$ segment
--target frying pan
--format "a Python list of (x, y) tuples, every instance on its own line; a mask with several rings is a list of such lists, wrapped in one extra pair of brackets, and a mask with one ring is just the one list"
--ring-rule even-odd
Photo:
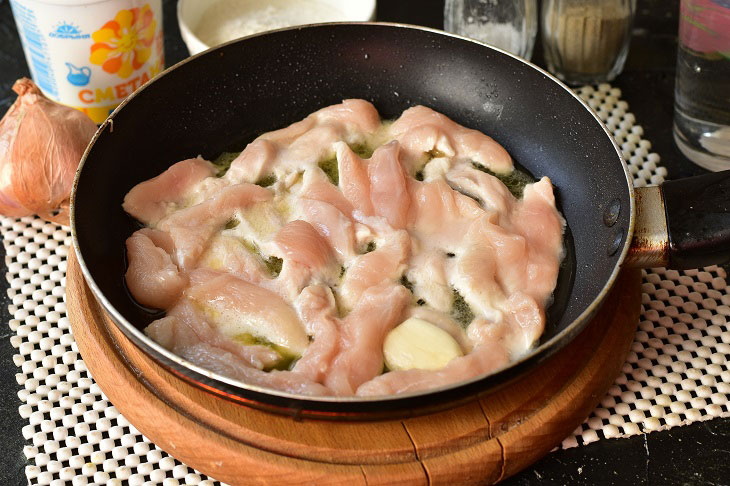
[[(126, 100), (101, 126), (83, 157), (72, 196), (73, 243), (86, 281), (112, 319), (132, 342), (174, 373), (222, 397), (277, 412), (320, 417), (366, 418), (386, 414), (403, 415), (440, 408), (502, 385), (535, 366), (573, 339), (599, 308), (624, 264), (650, 266), (670, 263), (693, 267), (730, 258), (730, 225), (726, 224), (728, 175), (711, 174), (710, 178), (635, 192), (621, 152), (600, 120), (572, 91), (538, 67), (498, 49), (440, 31), (406, 25), (373, 23), (369, 24), (321, 24), (266, 33), (225, 44), (175, 65)], [(253, 386), (206, 371), (174, 355), (145, 336), (141, 330), (159, 316), (136, 305), (125, 288), (124, 240), (140, 226), (121, 209), (122, 198), (136, 184), (159, 174), (176, 161), (200, 155), (210, 160), (224, 151), (240, 150), (259, 134), (288, 125), (318, 109), (348, 98), (362, 98), (373, 102), (383, 118), (394, 118), (411, 105), (424, 104), (468, 127), (482, 131), (500, 142), (518, 164), (537, 177), (549, 176), (569, 229), (566, 235), (567, 256), (561, 270), (544, 334), (535, 350), (504, 369), (476, 379), (425, 392), (385, 397), (306, 397)], [(694, 201), (693, 209), (681, 209), (679, 202), (689, 199), (684, 188), (692, 188), (692, 197), (715, 196), (712, 208)], [(665, 210), (684, 211), (677, 217), (664, 218)]]

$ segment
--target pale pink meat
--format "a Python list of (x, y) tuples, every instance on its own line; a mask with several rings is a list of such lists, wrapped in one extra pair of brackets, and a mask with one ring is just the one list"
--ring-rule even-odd
[(275, 159), (277, 154), (275, 146), (270, 141), (263, 139), (257, 139), (251, 143), (232, 161), (230, 166), (224, 177), (225, 180), (235, 184), (244, 182), (255, 183), (270, 173), (272, 168), (271, 166)]
[(172, 214), (160, 222), (160, 228), (168, 232), (171, 236), (175, 246), (174, 260), (181, 269), (187, 271), (191, 270), (215, 233), (221, 230), (236, 210), (246, 208), (256, 203), (270, 200), (272, 196), (271, 192), (259, 186), (245, 183), (224, 188), (214, 197), (194, 206), (183, 209)]
[(308, 335), (312, 336), (312, 341), (302, 356), (296, 363), (292, 370), (295, 373), (299, 373), (316, 382), (322, 382), (325, 378), (339, 349), (340, 327), (335, 300), (331, 290), (327, 287), (322, 285), (314, 285), (305, 288), (298, 297), (296, 305), (302, 320), (305, 324)]
[(411, 201), (407, 183), (407, 175), (399, 159), (400, 145), (395, 142), (391, 142), (375, 150), (368, 164), (368, 172), (370, 184), (370, 198), (375, 214), (384, 217), (393, 229), (404, 229), (407, 224), (408, 212)]
[(462, 163), (458, 164), (446, 173), (446, 178), (450, 185), (461, 192), (477, 198), (482, 202), (484, 209), (491, 211), (496, 211), (501, 213), (510, 210), (512, 205), (516, 204), (516, 200), (507, 187), (496, 177), (471, 167), (471, 163)]
[(411, 293), (402, 286), (389, 283), (382, 283), (368, 289), (362, 296), (355, 308), (343, 321), (341, 347), (324, 382), (336, 395), (353, 395), (358, 387), (381, 373), (383, 368), (383, 342), (387, 333), (400, 322), (404, 311), (411, 300)]
[(305, 375), (286, 371), (261, 371), (275, 364), (281, 358), (276, 352), (265, 346), (253, 345), (245, 345), (230, 340), (223, 336), (186, 300), (170, 311), (168, 316), (152, 323), (145, 330), (146, 334), (164, 347), (194, 364), (218, 374), (254, 385), (297, 394), (317, 396), (332, 394), (325, 386), (308, 379)]
[(207, 321), (204, 316), (189, 299), (182, 299), (177, 305), (168, 311), (165, 317), (154, 322), (144, 330), (151, 337), (162, 346), (182, 355), (182, 351), (201, 342), (228, 352), (245, 362), (247, 367), (261, 369), (275, 365), (282, 358), (277, 352), (268, 347), (259, 345), (245, 345), (226, 337)]
[(218, 325), (225, 327), (227, 333), (234, 335), (252, 335), (262, 337), (274, 344), (288, 350), (289, 354), (300, 354), (308, 345), (304, 327), (292, 306), (281, 297), (274, 292), (228, 274), (215, 274), (206, 270), (196, 270), (191, 273), (191, 287), (184, 292), (186, 296), (205, 309), (209, 319), (215, 320)]
[(217, 235), (212, 237), (206, 250), (198, 261), (196, 266), (231, 274), (246, 281), (267, 287), (269, 286), (269, 274), (260, 256), (253, 253), (237, 238), (223, 235)]
[(356, 392), (358, 396), (389, 395), (416, 392), (441, 387), (468, 380), (493, 372), (505, 366), (509, 361), (509, 356), (504, 347), (499, 341), (476, 346), (468, 355), (455, 358), (440, 370), (423, 370), (417, 369), (393, 371), (377, 376), (361, 385)]
[(348, 308), (353, 308), (359, 301), (364, 292), (368, 289), (384, 281), (396, 282), (404, 272), (410, 253), (411, 240), (407, 232), (403, 230), (389, 234), (386, 240), (375, 250), (356, 257), (345, 273), (340, 289), (343, 304)]
[(278, 231), (274, 237), (274, 241), (279, 248), (284, 259), (288, 259), (312, 268), (317, 268), (328, 264), (334, 257), (333, 251), (327, 240), (319, 234), (311, 224), (301, 220), (295, 220), (285, 225)]
[[(125, 198), (124, 210), (154, 229), (137, 230), (127, 241), (127, 286), (139, 304), (168, 310), (167, 316), (149, 325), (145, 332), (166, 348), (203, 368), (253, 385), (301, 395), (366, 396), (416, 392), (476, 378), (498, 370), (524, 353), (539, 339), (545, 324), (545, 309), (556, 283), (562, 254), (563, 220), (557, 211), (551, 183), (547, 178), (526, 186), (519, 200), (495, 177), (474, 167), (475, 162), (499, 174), (513, 170), (508, 152), (488, 136), (459, 125), (443, 115), (423, 106), (410, 107), (393, 124), (383, 123), (372, 104), (363, 100), (346, 100), (339, 104), (326, 107), (283, 129), (264, 134), (246, 147), (223, 177), (215, 178), (215, 166), (199, 158), (179, 162), (158, 177), (135, 186)], [(409, 317), (422, 318), (451, 334), (464, 353), (439, 370), (383, 371), (383, 340), (392, 329)], [(320, 163), (337, 159), (338, 185), (333, 184)], [(469, 321), (453, 310), (459, 295), (475, 314)], [(374, 150), (371, 159), (362, 159), (350, 148), (363, 143)], [(266, 189), (254, 184), (270, 175), (277, 181)], [(273, 257), (281, 259), (281, 271), (272, 271)], [(271, 370), (286, 365), (294, 360), (289, 371)]]
[(338, 163), (339, 185), (342, 194), (351, 204), (353, 208), (361, 213), (365, 216), (372, 216), (374, 213), (373, 206), (370, 200), (370, 182), (368, 174), (368, 169), (366, 161), (361, 158), (351, 150), (347, 144), (340, 142), (336, 145), (336, 151)]
[(484, 212), (474, 200), (453, 190), (442, 180), (424, 183), (415, 181), (410, 183), (412, 201), (409, 218), (412, 222), (410, 229), (412, 233), (423, 237), (427, 236), (433, 243), (445, 249), (451, 247), (462, 246), (462, 239), (468, 230), (473, 220), (482, 216)]
[(510, 172), (513, 167), (511, 158), (505, 149), (490, 137), (476, 130), (469, 129), (454, 122), (444, 115), (424, 106), (416, 106), (406, 110), (393, 124), (391, 128), (394, 138), (402, 143), (404, 149), (413, 157), (417, 157), (424, 153), (435, 150), (442, 151), (447, 150), (446, 155), (452, 155), (480, 163), (494, 172), (503, 173)]
[(324, 202), (330, 204), (339, 210), (345, 216), (350, 217), (354, 209), (353, 205), (337, 187), (331, 183), (325, 174), (320, 170), (311, 172), (305, 178), (304, 184), (299, 194), (300, 198), (315, 200)]
[(171, 242), (168, 235), (160, 231), (145, 228), (134, 233), (126, 240), (128, 267), (125, 277), (128, 289), (137, 302), (148, 307), (166, 309), (174, 304), (187, 284), (187, 279), (185, 275), (180, 273), (177, 267), (170, 258)]
[(154, 226), (168, 214), (169, 206), (182, 203), (186, 197), (189, 190), (204, 179), (215, 175), (216, 169), (211, 163), (199, 158), (194, 158), (181, 161), (173, 165), (160, 175), (139, 184), (132, 188), (124, 198), (123, 209), (138, 220), (145, 224)]
[(344, 214), (333, 205), (319, 200), (303, 198), (299, 200), (299, 209), (301, 212), (301, 218), (309, 223), (325, 238), (341, 258), (349, 258), (355, 255), (355, 237), (353, 224), (349, 217)]

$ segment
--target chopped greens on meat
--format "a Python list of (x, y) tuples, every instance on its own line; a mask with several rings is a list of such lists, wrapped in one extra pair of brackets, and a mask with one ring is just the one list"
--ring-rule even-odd
[(474, 168), (498, 178), (510, 191), (516, 198), (521, 198), (523, 194), (524, 188), (527, 185), (535, 182), (536, 180), (528, 173), (516, 168), (508, 173), (497, 173), (490, 170), (481, 164), (475, 162), (471, 162)]
[(241, 152), (222, 152), (212, 163), (217, 167), (217, 177), (222, 177), (227, 172), (230, 167), (232, 162), (236, 159)]
[(467, 326), (475, 317), (473, 312), (460, 293), (454, 288), (453, 293), (454, 300), (453, 301), (451, 312), (452, 317), (458, 322), (465, 326)]
[(338, 160), (337, 162), (336, 156), (318, 163), (319, 168), (323, 170), (333, 185), (338, 185), (339, 183)]

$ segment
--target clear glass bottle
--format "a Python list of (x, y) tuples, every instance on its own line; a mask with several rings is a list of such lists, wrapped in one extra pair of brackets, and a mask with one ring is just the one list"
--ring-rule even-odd
[(634, 14), (636, 7), (636, 0), (542, 0), (542, 37), (545, 61), (549, 71), (568, 84), (592, 84), (611, 81), (622, 71), (628, 52)]
[(716, 171), (730, 169), (730, 0), (682, 0), (680, 10), (679, 38), (675, 90), (674, 119), (674, 137), (678, 147), (690, 160), (707, 169)]
[(444, 11), (444, 29), (450, 32), (484, 42), (512, 53), (529, 60), (532, 55), (537, 29), (537, 9), (536, 0), (446, 0)]

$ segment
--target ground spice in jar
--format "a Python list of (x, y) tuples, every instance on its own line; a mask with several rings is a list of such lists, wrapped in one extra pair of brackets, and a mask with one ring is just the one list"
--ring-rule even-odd
[(633, 2), (627, 0), (605, 1), (567, 0), (546, 0), (543, 4), (543, 41), (548, 69), (560, 78), (572, 83), (591, 83), (611, 80), (621, 71), (628, 49), (633, 12)]

